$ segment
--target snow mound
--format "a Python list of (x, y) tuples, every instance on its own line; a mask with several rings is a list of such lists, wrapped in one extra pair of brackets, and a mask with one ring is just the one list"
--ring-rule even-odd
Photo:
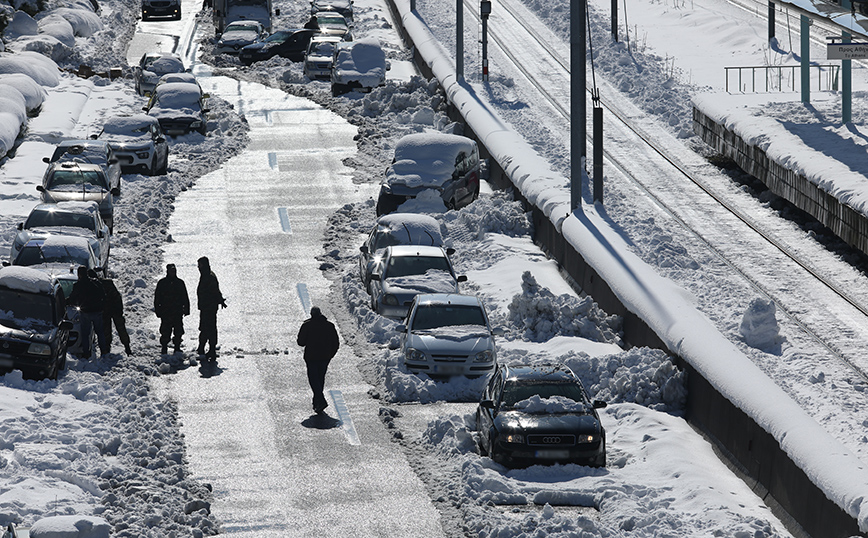
[(31, 527), (29, 534), (31, 538), (108, 538), (110, 534), (110, 527), (107, 521), (100, 517), (68, 515), (50, 517), (39, 520)]
[(30, 51), (15, 53), (0, 53), (0, 75), (7, 74), (25, 74), (31, 77), (34, 81), (43, 86), (54, 87), (58, 85), (60, 81), (60, 72), (58, 66), (53, 60), (39, 53)]
[(32, 111), (38, 109), (43, 103), (48, 94), (42, 86), (41, 86), (31, 77), (25, 74), (19, 73), (15, 74), (6, 74), (0, 75), (0, 91), (2, 91), (2, 86), (8, 86), (12, 87), (22, 94), (25, 100), (25, 106), (27, 111)]
[(569, 398), (557, 395), (547, 398), (543, 398), (538, 395), (535, 395), (527, 399), (518, 402), (514, 405), (514, 409), (530, 414), (550, 414), (581, 413), (586, 411), (587, 407), (584, 403), (575, 401)]
[(776, 307), (773, 301), (767, 301), (757, 298), (752, 301), (743, 316), (739, 329), (741, 335), (747, 345), (762, 350), (773, 352), (781, 343), (782, 339), (779, 333), (779, 328), (776, 316)]

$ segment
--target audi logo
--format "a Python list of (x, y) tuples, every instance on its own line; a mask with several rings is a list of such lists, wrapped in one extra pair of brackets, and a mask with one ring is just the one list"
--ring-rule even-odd
[(542, 438), (542, 443), (545, 444), (560, 444), (561, 442), (561, 437), (557, 436), (548, 436)]

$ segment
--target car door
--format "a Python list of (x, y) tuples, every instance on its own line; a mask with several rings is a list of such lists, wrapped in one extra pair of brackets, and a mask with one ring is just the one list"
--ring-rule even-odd
[(155, 149), (155, 152), (158, 157), (158, 162), (166, 162), (168, 158), (168, 143), (162, 130), (158, 123), (150, 126), (151, 137), (153, 141)]
[(477, 428), (480, 438), (482, 446), (490, 453), (492, 441), (490, 433), (493, 429), (494, 420), (500, 403), (500, 396), (502, 392), (503, 384), (503, 377), (499, 369), (492, 376), (483, 393), (481, 400), (490, 400), (494, 402), (494, 409), (486, 408), (480, 405), (477, 420), (478, 421)]

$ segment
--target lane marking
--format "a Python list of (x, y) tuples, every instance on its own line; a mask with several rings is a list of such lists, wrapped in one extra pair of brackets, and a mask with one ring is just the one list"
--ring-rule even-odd
[(310, 311), (311, 304), (310, 303), (310, 298), (306, 284), (300, 282), (297, 286), (297, 292), (299, 296), (302, 306), (304, 312), (307, 313)]
[(286, 233), (292, 234), (292, 230), (289, 219), (288, 212), (286, 207), (278, 207), (277, 209), (282, 230)]
[(278, 166), (277, 156), (275, 152), (269, 152), (268, 155), (268, 159), (269, 165), (272, 170), (277, 170), (279, 165)]
[(338, 415), (342, 427), (350, 445), (360, 445), (361, 443), (349, 413), (346, 403), (340, 390), (330, 390), (329, 393), (334, 404), (334, 408)]

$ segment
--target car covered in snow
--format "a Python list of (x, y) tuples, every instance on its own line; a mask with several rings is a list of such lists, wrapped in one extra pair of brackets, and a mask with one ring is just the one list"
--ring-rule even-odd
[(16, 257), (12, 260), (11, 265), (18, 266), (30, 266), (45, 270), (50, 265), (52, 270), (59, 267), (63, 273), (70, 268), (74, 269), (80, 266), (84, 266), (95, 271), (103, 270), (87, 238), (79, 236), (63, 235), (52, 235), (44, 238), (31, 239), (21, 247)]
[[(396, 213), (389, 215), (385, 215), (379, 218), (365, 241), (360, 247), (359, 267), (360, 277), (366, 290), (369, 290), (370, 278), (373, 270), (387, 247), (397, 245), (426, 245), (440, 247), (444, 244), (438, 221), (431, 216), (412, 213)], [(450, 257), (455, 251), (450, 248), (445, 251)]]
[(385, 317), (400, 319), (404, 319), (415, 296), (426, 293), (458, 293), (458, 283), (466, 281), (466, 275), (456, 276), (452, 263), (446, 251), (441, 247), (413, 245), (388, 246), (372, 270), (370, 281), (371, 305), (372, 309)]
[(94, 201), (84, 202), (76, 202), (71, 201), (54, 204), (40, 204), (33, 208), (25, 221), (18, 224), (18, 233), (14, 239), (10, 252), (10, 263), (15, 259), (25, 244), (34, 239), (44, 239), (52, 235), (75, 235), (87, 238), (89, 240), (100, 267), (107, 267), (110, 249), (109, 229), (102, 219), (97, 205)]
[(44, 175), (42, 184), (37, 186), (37, 190), (42, 193), (42, 201), (46, 203), (56, 203), (66, 201), (96, 202), (102, 218), (112, 231), (113, 227), (114, 205), (114, 197), (120, 194), (119, 186), (111, 186), (105, 174), (105, 170), (101, 165), (63, 161), (50, 164)]
[(26, 267), (1, 267), (0, 272), (0, 372), (4, 373), (14, 369), (20, 370), (28, 377), (56, 379), (59, 372), (65, 368), (67, 350), (72, 322), (66, 319), (66, 308), (65, 297), (59, 283), (44, 272)]
[(352, 91), (369, 92), (373, 89), (384, 84), (389, 66), (379, 42), (376, 38), (365, 38), (357, 41), (339, 43), (334, 53), (330, 78), (332, 96), (339, 96)]
[(352, 41), (352, 24), (344, 17), (339, 13), (335, 11), (321, 11), (312, 15), (316, 22), (320, 35), (340, 37), (343, 41)]
[(354, 17), (353, 0), (311, 0), (310, 5), (310, 11), (312, 15), (322, 11), (328, 11), (337, 12), (349, 21), (352, 21)]
[(134, 68), (135, 84), (136, 91), (141, 95), (150, 95), (157, 83), (163, 75), (170, 73), (179, 73), (187, 71), (181, 58), (177, 54), (164, 52), (157, 52), (155, 53), (145, 53), (141, 58), (138, 65)]
[(228, 24), (218, 39), (215, 48), (215, 52), (219, 53), (238, 54), (243, 47), (259, 41), (268, 36), (268, 32), (260, 22), (253, 20), (237, 20)]
[(152, 175), (161, 175), (166, 173), (168, 164), (169, 146), (158, 120), (145, 114), (135, 114), (112, 117), (107, 120), (97, 138), (109, 144), (124, 170), (140, 170)]
[(62, 141), (58, 144), (50, 157), (44, 157), (42, 161), (49, 164), (60, 161), (79, 162), (99, 165), (104, 168), (110, 188), (118, 188), (120, 193), (122, 168), (120, 161), (110, 144), (103, 140), (89, 139), (75, 139)]
[(273, 33), (261, 41), (243, 47), (239, 53), (239, 59), (241, 63), (248, 66), (255, 62), (267, 60), (276, 56), (288, 59), (294, 62), (301, 62), (304, 58), (305, 53), (312, 37), (318, 33), (315, 29), (299, 28), (298, 29), (280, 30)]
[(325, 35), (315, 35), (311, 40), (305, 53), (303, 68), (303, 74), (312, 80), (323, 79), (327, 80), (330, 78), (333, 59), (336, 46), (343, 40), (341, 37)]
[(395, 211), (401, 204), (427, 190), (437, 191), (448, 209), (457, 209), (470, 203), (478, 197), (480, 186), (480, 172), (481, 166), (477, 142), (461, 135), (425, 132), (406, 135), (397, 142), (392, 163), (388, 167), (377, 199), (376, 212), (378, 216)]
[(484, 389), (476, 413), (477, 441), (481, 453), (489, 455), (493, 460), (506, 466), (515, 467), (537, 464), (570, 463), (599, 467), (606, 466), (606, 434), (596, 410), (607, 406), (600, 400), (591, 401), (582, 383), (567, 366), (558, 365), (499, 365)]
[(201, 89), (198, 85), (184, 82), (172, 82), (159, 85), (152, 94), (148, 103), (143, 109), (150, 116), (157, 119), (164, 133), (170, 136), (184, 135), (194, 131), (198, 132), (204, 136), (207, 132), (207, 115), (209, 111), (206, 107), (205, 101), (208, 96), (202, 93)]
[(421, 294), (414, 298), (404, 323), (398, 327), (401, 337), (401, 352), (406, 368), (413, 373), (425, 373), (432, 377), (461, 375), (471, 377), (486, 375), (493, 371), (496, 363), (496, 350), (494, 336), (504, 334), (500, 328), (492, 329), (485, 309), (478, 297), (456, 294)]

